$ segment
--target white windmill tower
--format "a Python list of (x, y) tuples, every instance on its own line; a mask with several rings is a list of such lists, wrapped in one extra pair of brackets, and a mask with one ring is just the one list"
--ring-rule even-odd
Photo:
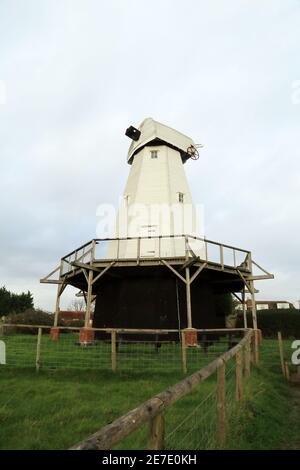
[[(184, 240), (181, 235), (203, 235), (203, 227), (198, 228), (196, 214), (183, 165), (189, 158), (198, 159), (197, 147), (191, 138), (173, 129), (150, 118), (146, 118), (137, 129), (132, 126), (126, 130), (126, 135), (132, 139), (127, 160), (131, 167), (118, 216), (115, 235), (117, 238), (124, 237), (150, 237), (142, 242), (140, 256), (154, 258), (158, 256), (158, 237), (162, 236), (170, 238), (165, 238), (160, 249), (160, 255), (168, 257), (183, 256), (185, 252)], [(136, 255), (136, 247), (134, 242), (130, 240), (123, 244), (119, 257), (130, 258)], [(193, 251), (199, 256), (203, 250), (203, 243), (196, 239), (193, 244)]]

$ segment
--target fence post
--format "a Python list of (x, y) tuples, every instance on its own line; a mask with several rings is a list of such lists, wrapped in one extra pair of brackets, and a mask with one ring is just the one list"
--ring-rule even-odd
[(184, 331), (181, 331), (181, 349), (182, 367), (183, 373), (186, 374), (187, 372), (187, 365), (186, 350), (185, 335)]
[(258, 339), (259, 341), (258, 335), (258, 331), (256, 328), (254, 331), (254, 341), (255, 359), (255, 363), (257, 367), (259, 364), (259, 344)]
[(250, 379), (251, 375), (251, 346), (250, 344), (251, 338), (250, 341), (246, 343), (245, 350), (245, 371), (246, 379), (247, 383)]
[(223, 361), (222, 364), (218, 367), (217, 372), (217, 428), (218, 442), (220, 447), (224, 447), (226, 438), (226, 384), (225, 365)]
[(150, 420), (150, 433), (148, 445), (148, 450), (163, 450), (164, 448), (165, 426), (165, 422), (164, 415), (161, 413), (156, 416)]
[(38, 328), (37, 342), (36, 355), (36, 371), (39, 372), (40, 366), (40, 358), (41, 350), (42, 332), (42, 328)]
[(238, 350), (236, 354), (236, 400), (238, 401), (242, 399), (243, 395), (243, 370), (242, 351)]
[(285, 378), (286, 376), (286, 370), (285, 365), (284, 354), (283, 347), (282, 336), (281, 332), (278, 332), (278, 340), (279, 348), (280, 358), (282, 373)]
[(111, 355), (112, 371), (115, 372), (116, 370), (116, 331), (112, 331), (111, 334)]
[(289, 366), (287, 361), (285, 361), (285, 375), (287, 380), (290, 381), (290, 373)]

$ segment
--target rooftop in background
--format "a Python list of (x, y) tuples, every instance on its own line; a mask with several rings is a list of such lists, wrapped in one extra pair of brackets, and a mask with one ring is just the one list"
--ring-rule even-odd
[[(296, 307), (290, 302), (282, 300), (257, 300), (255, 303), (257, 311), (258, 310), (270, 310), (293, 309)], [(249, 311), (252, 307), (252, 303), (251, 299), (246, 299), (246, 306)], [(242, 310), (242, 304), (239, 304), (237, 307), (238, 310)]]

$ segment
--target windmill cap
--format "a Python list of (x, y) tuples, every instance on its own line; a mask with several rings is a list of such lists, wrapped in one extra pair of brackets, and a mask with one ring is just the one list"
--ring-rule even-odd
[(174, 129), (163, 124), (149, 117), (143, 120), (139, 127), (140, 135), (138, 140), (132, 140), (128, 153), (127, 162), (131, 164), (135, 155), (147, 145), (166, 145), (179, 151), (181, 155), (183, 163), (189, 158), (188, 148), (192, 146), (195, 147), (195, 144), (191, 138)]

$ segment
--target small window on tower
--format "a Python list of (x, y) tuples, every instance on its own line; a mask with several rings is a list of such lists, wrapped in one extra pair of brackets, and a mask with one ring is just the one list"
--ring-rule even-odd
[(153, 150), (152, 152), (151, 150), (151, 158), (153, 159), (157, 159), (158, 157), (158, 151), (157, 150)]
[(184, 194), (180, 192), (178, 194), (179, 203), (183, 203), (184, 201)]

